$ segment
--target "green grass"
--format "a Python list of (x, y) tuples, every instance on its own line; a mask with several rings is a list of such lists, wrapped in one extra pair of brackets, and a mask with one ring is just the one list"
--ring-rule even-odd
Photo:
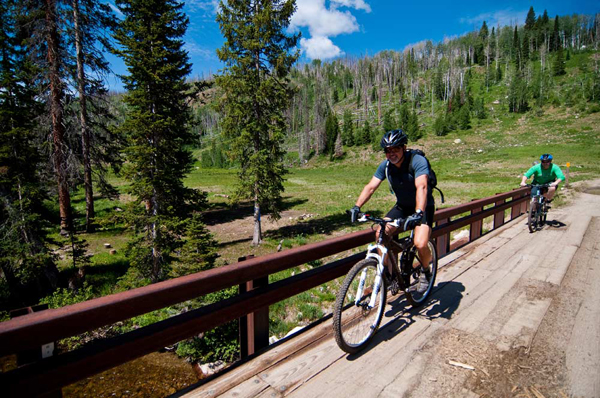
[[(521, 114), (507, 113), (505, 82), (482, 89), (484, 68), (475, 68), (473, 75), (473, 95), (477, 98), (483, 96), (489, 118), (482, 120), (472, 119), (471, 128), (452, 132), (443, 138), (432, 134), (431, 104), (424, 104), (420, 122), (424, 124), (424, 138), (410, 145), (424, 149), (437, 174), (440, 188), (444, 191), (447, 203), (440, 204), (438, 193), (434, 194), (439, 207), (451, 206), (517, 188), (522, 175), (543, 152), (554, 154), (555, 163), (563, 167), (567, 162), (571, 163), (570, 182), (596, 178), (600, 173), (600, 104), (581, 103), (581, 94), (575, 82), (578, 74), (587, 73), (589, 53), (574, 54), (567, 63), (568, 75), (558, 79), (550, 94), (559, 106), (550, 105)], [(363, 147), (345, 148), (344, 158), (331, 162), (328, 156), (314, 156), (304, 166), (291, 168), (285, 178), (283, 197), (284, 210), (312, 216), (274, 231), (265, 231), (263, 244), (258, 248), (253, 248), (248, 240), (224, 244), (219, 249), (221, 256), (218, 264), (233, 263), (238, 257), (250, 254), (260, 255), (275, 252), (279, 244), (285, 249), (296, 247), (362, 229), (364, 225), (351, 225), (345, 211), (353, 206), (357, 197), (384, 157), (382, 153)], [(85, 279), (96, 295), (109, 294), (117, 289), (120, 278), (126, 273), (129, 264), (123, 252), (131, 234), (117, 217), (130, 199), (128, 182), (112, 174), (109, 179), (122, 193), (121, 201), (97, 200), (95, 204), (100, 229), (95, 233), (79, 235), (88, 242), (92, 262)], [(271, 333), (281, 336), (298, 324), (305, 324), (320, 317), (333, 303), (340, 280), (336, 280), (271, 306)], [(198, 160), (184, 182), (188, 186), (206, 191), (211, 210), (228, 210), (231, 215), (216, 222), (215, 228), (231, 225), (248, 215), (247, 208), (234, 207), (229, 200), (236, 190), (237, 169), (202, 169)], [(388, 211), (394, 201), (385, 182), (363, 209), (381, 215)], [(272, 282), (320, 265), (332, 259), (326, 259), (270, 276)], [(72, 201), (80, 226), (85, 209), (83, 193), (77, 192)], [(295, 138), (286, 143), (288, 164), (296, 163), (297, 143)], [(355, 103), (355, 98), (349, 96), (337, 105), (341, 109)], [(58, 266), (66, 273), (74, 271), (66, 258)], [(436, 112), (446, 106), (437, 100), (434, 104)], [(201, 151), (194, 150), (194, 157), (199, 160)], [(105, 248), (104, 243), (110, 243), (111, 248)], [(117, 251), (110, 255), (110, 249)]]

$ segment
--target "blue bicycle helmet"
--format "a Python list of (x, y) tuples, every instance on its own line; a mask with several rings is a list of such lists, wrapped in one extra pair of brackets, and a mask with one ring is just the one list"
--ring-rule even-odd
[(404, 145), (406, 145), (408, 141), (408, 136), (400, 129), (392, 130), (385, 133), (381, 140), (380, 144), (383, 149), (390, 147), (398, 147)]
[(551, 161), (553, 160), (553, 156), (550, 154), (546, 154), (548, 153), (541, 155), (540, 158), (541, 161)]

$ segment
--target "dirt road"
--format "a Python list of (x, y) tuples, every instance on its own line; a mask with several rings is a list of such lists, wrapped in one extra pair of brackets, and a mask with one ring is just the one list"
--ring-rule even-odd
[[(469, 246), (444, 258), (434, 297), (426, 307), (416, 310), (407, 308), (403, 297), (395, 297), (389, 304), (381, 327), (370, 346), (357, 355), (349, 356), (340, 351), (331, 337), (331, 322), (299, 336), (189, 394), (194, 397), (204, 396), (303, 397), (521, 397), (600, 397), (600, 195), (579, 192), (568, 206), (551, 210), (548, 219), (550, 224), (534, 234), (529, 233), (524, 217), (487, 235)], [(600, 192), (599, 180), (591, 184), (589, 192)]]

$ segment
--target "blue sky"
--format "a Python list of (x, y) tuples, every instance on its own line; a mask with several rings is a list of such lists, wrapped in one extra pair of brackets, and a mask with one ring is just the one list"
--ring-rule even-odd
[[(326, 61), (345, 55), (359, 56), (373, 55), (382, 50), (402, 50), (412, 44), (428, 39), (436, 43), (447, 37), (455, 37), (480, 28), (483, 21), (489, 26), (523, 24), (530, 5), (538, 16), (546, 9), (550, 18), (576, 13), (592, 15), (600, 11), (600, 1), (492, 1), (488, 0), (472, 1), (442, 1), (434, 0), (415, 2), (396, 0), (296, 0), (297, 10), (292, 18), (290, 32), (302, 32), (300, 47), (302, 53), (300, 62), (308, 62), (316, 58)], [(215, 19), (218, 8), (218, 0), (187, 0), (184, 9), (190, 20), (185, 42), (193, 67), (192, 77), (204, 77), (217, 73), (223, 67), (216, 55), (216, 49), (222, 46), (223, 39)], [(107, 56), (115, 73), (120, 74), (127, 73), (124, 64), (113, 56)], [(111, 89), (121, 90), (122, 86), (118, 78), (114, 76), (108, 78), (107, 83)]]

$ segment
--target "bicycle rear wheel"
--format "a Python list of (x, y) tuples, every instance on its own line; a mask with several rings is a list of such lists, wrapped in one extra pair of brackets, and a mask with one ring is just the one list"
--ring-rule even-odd
[(532, 200), (530, 206), (530, 208), (528, 218), (528, 226), (530, 233), (534, 233), (537, 229), (539, 217), (539, 207), (536, 200)]
[[(378, 264), (375, 259), (368, 258), (356, 264), (347, 275), (337, 296), (333, 314), (333, 324), (335, 339), (339, 347), (344, 351), (350, 354), (356, 353), (367, 345), (377, 330), (381, 321), (386, 304), (387, 294), (387, 282), (382, 276), (378, 276), (377, 268)], [(380, 279), (380, 286), (377, 290), (376, 283)]]
[[(423, 304), (429, 296), (433, 288), (437, 274), (438, 261), (436, 248), (432, 241), (428, 241), (428, 246), (431, 252), (432, 259), (429, 265), (430, 275), (427, 279), (428, 283), (425, 290), (419, 289), (419, 280), (423, 271), (422, 264), (419, 258), (417, 252), (415, 257), (421, 264), (420, 266), (410, 272), (408, 287), (405, 293), (407, 300), (413, 307), (417, 307)], [(414, 248), (411, 247), (405, 250), (411, 250)], [(412, 263), (408, 266), (412, 267)]]

